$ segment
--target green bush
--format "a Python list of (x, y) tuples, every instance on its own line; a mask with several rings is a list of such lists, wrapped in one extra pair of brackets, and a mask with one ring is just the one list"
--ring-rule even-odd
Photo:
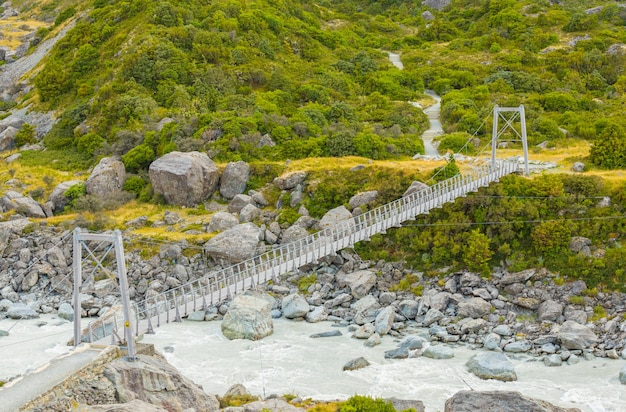
[(466, 145), (471, 136), (467, 133), (462, 132), (458, 132), (444, 135), (440, 140), (440, 144), (438, 149), (440, 153), (445, 153), (450, 150), (453, 153), (457, 153)]
[(145, 180), (138, 176), (129, 176), (124, 183), (123, 190), (134, 194), (139, 197), (144, 189), (148, 183)]
[(146, 169), (155, 158), (155, 154), (153, 149), (147, 144), (143, 143), (131, 149), (125, 154), (122, 157), (122, 161), (127, 171), (134, 173), (138, 172), (140, 170)]
[(368, 396), (353, 395), (345, 403), (340, 406), (339, 412), (394, 412), (396, 411), (391, 402), (379, 398), (375, 399)]
[(76, 201), (82, 197), (86, 196), (86, 189), (85, 184), (81, 182), (74, 185), (69, 188), (64, 192), (64, 196), (68, 198), (71, 206), (75, 206)]
[(27, 123), (24, 123), (21, 128), (16, 134), (14, 139), (16, 147), (20, 147), (27, 144), (32, 144), (37, 142), (36, 137), (35, 128), (31, 125)]
[(591, 148), (590, 154), (592, 163), (606, 169), (615, 169), (626, 168), (626, 135), (621, 127), (618, 124), (612, 123), (602, 129)]

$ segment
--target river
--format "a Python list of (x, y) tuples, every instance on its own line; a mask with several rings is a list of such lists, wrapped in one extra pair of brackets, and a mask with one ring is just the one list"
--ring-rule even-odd
[[(395, 397), (422, 400), (428, 412), (443, 410), (444, 402), (456, 392), (470, 388), (477, 390), (512, 390), (562, 406), (578, 407), (587, 412), (616, 412), (626, 410), (626, 391), (617, 378), (624, 361), (599, 359), (550, 368), (528, 358), (513, 359), (518, 377), (516, 382), (483, 381), (466, 371), (464, 364), (476, 351), (464, 346), (454, 346), (455, 357), (448, 360), (435, 360), (422, 357), (402, 360), (384, 360), (384, 351), (396, 347), (397, 339), (384, 335), (381, 345), (373, 348), (363, 347), (363, 341), (350, 338), (346, 328), (340, 328), (343, 336), (313, 339), (311, 334), (335, 329), (330, 322), (312, 324), (279, 319), (274, 321), (274, 334), (260, 341), (228, 340), (222, 335), (219, 322), (188, 322), (167, 324), (156, 330), (156, 334), (144, 336), (143, 341), (154, 345), (174, 365), (184, 374), (203, 387), (207, 393), (222, 395), (233, 383), (243, 383), (254, 395), (289, 394), (323, 400), (345, 399), (356, 393), (379, 397)], [(0, 381), (34, 370), (71, 349), (65, 345), (72, 335), (72, 324), (51, 315), (44, 315), (39, 319), (18, 321), (0, 320), (0, 330), (11, 329), (9, 337), (0, 337), (0, 353), (2, 357)], [(341, 369), (348, 361), (363, 355), (372, 365), (357, 371), (345, 372)]]

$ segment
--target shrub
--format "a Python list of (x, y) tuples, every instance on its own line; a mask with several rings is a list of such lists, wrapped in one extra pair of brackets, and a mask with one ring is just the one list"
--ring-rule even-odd
[(464, 147), (471, 136), (468, 133), (453, 133), (444, 135), (440, 140), (439, 150), (442, 154), (449, 150), (453, 153), (457, 153)]
[(129, 176), (124, 183), (122, 190), (135, 194), (138, 198), (145, 187), (146, 187), (147, 183), (145, 180), (138, 176)]
[(339, 408), (339, 412), (395, 412), (395, 409), (390, 401), (386, 401), (382, 399), (374, 399), (368, 396), (355, 395), (350, 398)]
[(78, 183), (68, 188), (64, 193), (65, 197), (67, 197), (71, 206), (75, 206), (76, 200), (86, 195), (86, 188), (84, 183)]
[(150, 164), (155, 158), (155, 154), (153, 149), (145, 143), (137, 146), (129, 150), (126, 154), (122, 156), (122, 161), (127, 171), (133, 173), (143, 169), (147, 168)]
[(27, 123), (23, 123), (22, 127), (16, 134), (14, 140), (16, 146), (20, 147), (27, 144), (32, 144), (37, 142), (36, 137), (35, 128), (31, 125)]
[(626, 135), (623, 129), (617, 124), (611, 123), (604, 127), (591, 148), (591, 161), (595, 164), (603, 168), (612, 169), (626, 168)]

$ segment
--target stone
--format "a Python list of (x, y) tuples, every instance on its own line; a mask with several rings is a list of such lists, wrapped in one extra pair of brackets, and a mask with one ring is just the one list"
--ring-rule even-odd
[(348, 221), (352, 219), (352, 213), (342, 205), (336, 208), (329, 210), (321, 219), (318, 224), (321, 230), (336, 226), (337, 225), (342, 222)]
[(62, 250), (57, 246), (53, 246), (47, 250), (46, 255), (46, 259), (53, 267), (60, 268), (67, 268), (67, 262), (64, 254)]
[(550, 355), (545, 357), (543, 360), (544, 365), (549, 367), (560, 366), (562, 365), (563, 361), (560, 355), (556, 354), (552, 354)]
[(422, 354), (425, 357), (435, 359), (450, 359), (454, 357), (454, 353), (452, 349), (446, 346), (440, 345), (432, 345), (426, 348)]
[(7, 311), (7, 318), (18, 320), (19, 319), (34, 319), (40, 317), (34, 309), (27, 305), (22, 303), (15, 303)]
[(392, 350), (385, 351), (384, 354), (384, 358), (387, 359), (407, 359), (409, 355), (409, 352), (407, 348), (400, 347)]
[(579, 408), (562, 408), (541, 400), (537, 400), (523, 396), (519, 392), (505, 391), (471, 391), (459, 391), (451, 398), (446, 401), (444, 412), (451, 412), (538, 412), (580, 412)]
[(502, 381), (517, 381), (517, 376), (512, 363), (505, 354), (494, 352), (486, 352), (475, 355), (467, 361), (466, 366), (470, 372), (482, 379), (494, 379)]
[(179, 214), (178, 213), (167, 210), (164, 212), (164, 216), (163, 221), (168, 225), (174, 225), (178, 223), (182, 220)]
[(362, 325), (370, 322), (374, 322), (378, 313), (380, 306), (376, 298), (371, 295), (367, 295), (357, 301), (351, 306), (354, 311), (354, 322), (359, 325)]
[(393, 306), (387, 306), (380, 311), (376, 317), (374, 327), (375, 325), (375, 332), (382, 336), (387, 334), (392, 328), (394, 322), (395, 316), (395, 310)]
[(450, 4), (450, 0), (426, 0), (422, 1), (422, 5), (424, 5), (433, 9), (441, 11), (442, 10)]
[(431, 21), (435, 19), (435, 17), (431, 12), (427, 10), (428, 11), (424, 11), (421, 15), (422, 18), (427, 21)]
[(500, 280), (500, 285), (503, 286), (510, 285), (516, 283), (524, 283), (535, 275), (535, 269), (528, 269), (519, 272), (513, 273), (506, 273)]
[(86, 194), (95, 195), (103, 198), (122, 190), (126, 177), (126, 173), (124, 165), (121, 161), (110, 157), (105, 157), (96, 165), (85, 183)]
[(592, 244), (591, 240), (585, 237), (578, 236), (574, 236), (570, 238), (569, 247), (571, 252), (577, 253), (581, 253), (588, 257), (591, 254), (590, 249), (591, 244)]
[(584, 172), (585, 170), (586, 165), (584, 163), (580, 162), (576, 162), (572, 165), (571, 170), (578, 173)]
[(286, 244), (306, 237), (310, 234), (306, 229), (298, 225), (293, 225), (288, 228), (282, 232), (281, 244)]
[(400, 348), (404, 348), (410, 351), (415, 350), (422, 349), (427, 341), (423, 338), (418, 336), (408, 336), (400, 342), (399, 347)]
[(418, 313), (419, 307), (419, 302), (412, 300), (402, 300), (398, 307), (399, 312), (409, 320), (415, 319)]
[(18, 129), (12, 126), (9, 126), (0, 132), (0, 151), (4, 151), (9, 150), (13, 148), (15, 143), (15, 137), (18, 132)]
[(310, 335), (310, 338), (318, 338), (331, 337), (342, 336), (342, 332), (341, 331), (336, 329), (336, 330), (318, 333)]
[(5, 211), (14, 210), (23, 215), (28, 217), (39, 218), (45, 218), (46, 215), (41, 206), (36, 201), (29, 197), (25, 196), (18, 192), (7, 190), (1, 198), (0, 196), (0, 210), (2, 209)]
[(562, 315), (563, 311), (563, 306), (559, 303), (552, 300), (546, 300), (539, 306), (538, 311), (538, 320), (541, 321), (547, 320), (548, 321), (555, 321)]
[(490, 303), (481, 298), (475, 297), (460, 302), (457, 306), (457, 312), (458, 316), (462, 317), (466, 317), (479, 318), (486, 315), (490, 313), (492, 307)]
[(427, 303), (430, 308), (439, 310), (440, 311), (445, 311), (450, 301), (451, 293), (443, 291), (445, 292), (440, 292), (430, 296)]
[(181, 411), (189, 409), (207, 411), (219, 411), (219, 403), (215, 396), (206, 394), (201, 388), (184, 376), (170, 364), (161, 358), (142, 355), (137, 355), (137, 359), (132, 363), (123, 358), (117, 358), (104, 367), (104, 375), (114, 386), (117, 400), (121, 403), (126, 403), (137, 399), (168, 410), (177, 410)]
[(231, 199), (238, 194), (244, 193), (251, 173), (250, 167), (245, 161), (229, 162), (223, 172), (220, 179), (220, 194), (227, 199)]
[(429, 309), (425, 316), (424, 315), (424, 319), (421, 323), (425, 326), (429, 326), (434, 323), (438, 322), (440, 320), (444, 317), (443, 313), (436, 309)]
[(64, 302), (59, 306), (57, 314), (59, 318), (64, 319), (69, 321), (73, 321), (74, 319), (74, 310), (72, 306), (68, 303)]
[(195, 152), (182, 153), (174, 151), (167, 154), (153, 162), (149, 168), (149, 176), (155, 193), (162, 195), (167, 203), (182, 206), (194, 206), (202, 202), (212, 195), (218, 187), (219, 173), (214, 163), (205, 153)]
[(462, 334), (474, 333), (478, 332), (487, 325), (487, 321), (483, 319), (477, 318), (479, 319), (465, 318), (460, 325), (460, 329)]
[(295, 171), (282, 176), (278, 177), (274, 179), (273, 184), (282, 190), (289, 190), (293, 189), (298, 185), (302, 185), (306, 178), (308, 172), (300, 171)]
[(212, 232), (223, 231), (231, 228), (239, 224), (237, 217), (230, 213), (226, 212), (216, 212), (212, 217), (206, 229), (207, 232)]
[(431, 187), (426, 184), (422, 182), (418, 181), (413, 181), (407, 190), (404, 192), (403, 197), (407, 197), (413, 194), (424, 190), (427, 190)]
[(233, 213), (240, 213), (246, 206), (255, 204), (251, 196), (244, 194), (238, 194), (233, 197), (229, 203), (228, 208), (228, 212)]
[[(296, 407), (287, 402), (285, 399), (279, 398), (269, 398), (271, 399), (261, 400), (245, 404), (245, 408), (241, 408), (241, 412), (266, 412), (270, 411), (291, 412), (305, 412), (306, 409)], [(227, 412), (229, 408), (223, 410)]]
[(360, 327), (355, 330), (352, 336), (357, 339), (368, 339), (375, 333), (375, 329), (373, 324), (371, 323), (367, 323), (360, 326)]
[(304, 317), (309, 311), (310, 307), (305, 298), (298, 294), (292, 294), (283, 298), (282, 303), (282, 311), (285, 318), (291, 319)]
[(113, 411), (118, 412), (167, 412), (168, 410), (137, 399), (122, 404), (89, 405), (89, 406), (80, 404), (77, 409), (83, 412), (109, 412)]
[(486, 349), (494, 351), (499, 350), (500, 348), (501, 336), (496, 333), (492, 332), (485, 336), (483, 340), (483, 347)]
[(305, 320), (310, 323), (317, 323), (326, 320), (328, 317), (328, 313), (327, 309), (323, 306), (316, 306), (305, 315)]
[(20, 286), (22, 292), (26, 292), (28, 291), (36, 285), (39, 280), (39, 275), (37, 271), (30, 271), (24, 277), (22, 281)]
[(408, 400), (400, 399), (393, 397), (385, 400), (391, 402), (395, 410), (398, 411), (414, 410), (416, 412), (425, 412), (425, 407), (422, 401), (416, 400)]
[(187, 320), (189, 321), (193, 321), (200, 322), (205, 321), (206, 312), (203, 310), (199, 310), (201, 311), (196, 311), (191, 313), (187, 316)]
[(563, 323), (558, 331), (557, 335), (562, 347), (570, 350), (575, 349), (580, 350), (588, 348), (597, 341), (597, 337), (593, 331), (586, 326), (568, 320)]
[(247, 204), (240, 212), (240, 217), (239, 219), (240, 223), (245, 223), (252, 222), (259, 218), (261, 214), (261, 210), (252, 204)]
[(338, 273), (336, 276), (336, 280), (339, 287), (349, 287), (352, 295), (356, 299), (360, 299), (367, 295), (372, 288), (376, 283), (377, 278), (375, 273), (369, 270), (359, 270), (351, 273)]
[(375, 333), (371, 335), (364, 344), (367, 347), (373, 347), (381, 344), (382, 340), (380, 335), (377, 333)]
[(231, 340), (236, 339), (241, 339), (258, 340), (270, 335), (273, 333), (273, 324), (271, 314), (274, 299), (269, 295), (254, 291), (249, 291), (241, 295), (237, 295), (233, 300), (225, 315), (221, 325), (221, 330), (225, 337)]
[(146, 225), (148, 221), (148, 217), (147, 215), (143, 215), (124, 223), (128, 227), (140, 228), (146, 226)]
[(244, 223), (233, 227), (215, 236), (205, 243), (203, 248), (213, 259), (222, 264), (231, 264), (238, 263), (253, 257), (258, 254), (260, 243), (261, 230), (255, 225), (251, 223)]
[(372, 190), (374, 191), (360, 192), (351, 197), (349, 201), (349, 207), (351, 211), (358, 207), (367, 205), (370, 203), (375, 201), (378, 197), (378, 190)]
[(528, 352), (531, 348), (532, 346), (530, 342), (526, 340), (522, 340), (518, 341), (512, 342), (504, 346), (503, 350), (506, 352), (515, 353), (521, 353)]
[(351, 360), (342, 367), (344, 371), (348, 370), (348, 371), (361, 369), (370, 365), (370, 363), (363, 357), (359, 357)]
[(626, 365), (625, 365), (620, 369), (619, 376), (620, 383), (626, 385)]
[(63, 210), (68, 204), (70, 199), (65, 195), (66, 191), (71, 187), (77, 184), (85, 183), (80, 180), (71, 180), (60, 183), (54, 188), (49, 197), (48, 201), (52, 203), (52, 207), (54, 212), (59, 212)]

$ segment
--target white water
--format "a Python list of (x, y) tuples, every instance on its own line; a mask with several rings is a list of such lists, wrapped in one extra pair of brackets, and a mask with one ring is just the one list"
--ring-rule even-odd
[[(514, 390), (534, 398), (543, 399), (561, 406), (577, 407), (584, 411), (597, 412), (626, 411), (626, 393), (618, 378), (623, 361), (599, 359), (550, 368), (528, 358), (514, 360), (518, 382), (483, 381), (466, 371), (464, 364), (476, 352), (466, 347), (454, 346), (455, 358), (448, 360), (435, 360), (422, 357), (402, 360), (384, 360), (384, 351), (396, 347), (398, 342), (390, 336), (385, 336), (381, 345), (374, 348), (365, 347), (362, 340), (351, 339), (346, 328), (339, 328), (344, 336), (314, 339), (309, 337), (313, 333), (335, 330), (329, 322), (311, 324), (280, 319), (274, 321), (275, 329), (274, 334), (258, 342), (243, 340), (228, 341), (221, 333), (219, 322), (198, 323), (190, 322), (165, 324), (152, 335), (145, 335), (144, 342), (152, 343), (184, 374), (202, 386), (207, 393), (222, 395), (232, 384), (242, 383), (253, 393), (260, 396), (289, 394), (323, 400), (345, 399), (357, 393), (378, 397), (395, 397), (423, 400), (427, 411), (442, 411), (446, 400), (458, 391), (468, 389), (468, 385), (475, 390)], [(345, 372), (341, 369), (348, 361), (363, 355), (372, 365), (357, 371)]]

